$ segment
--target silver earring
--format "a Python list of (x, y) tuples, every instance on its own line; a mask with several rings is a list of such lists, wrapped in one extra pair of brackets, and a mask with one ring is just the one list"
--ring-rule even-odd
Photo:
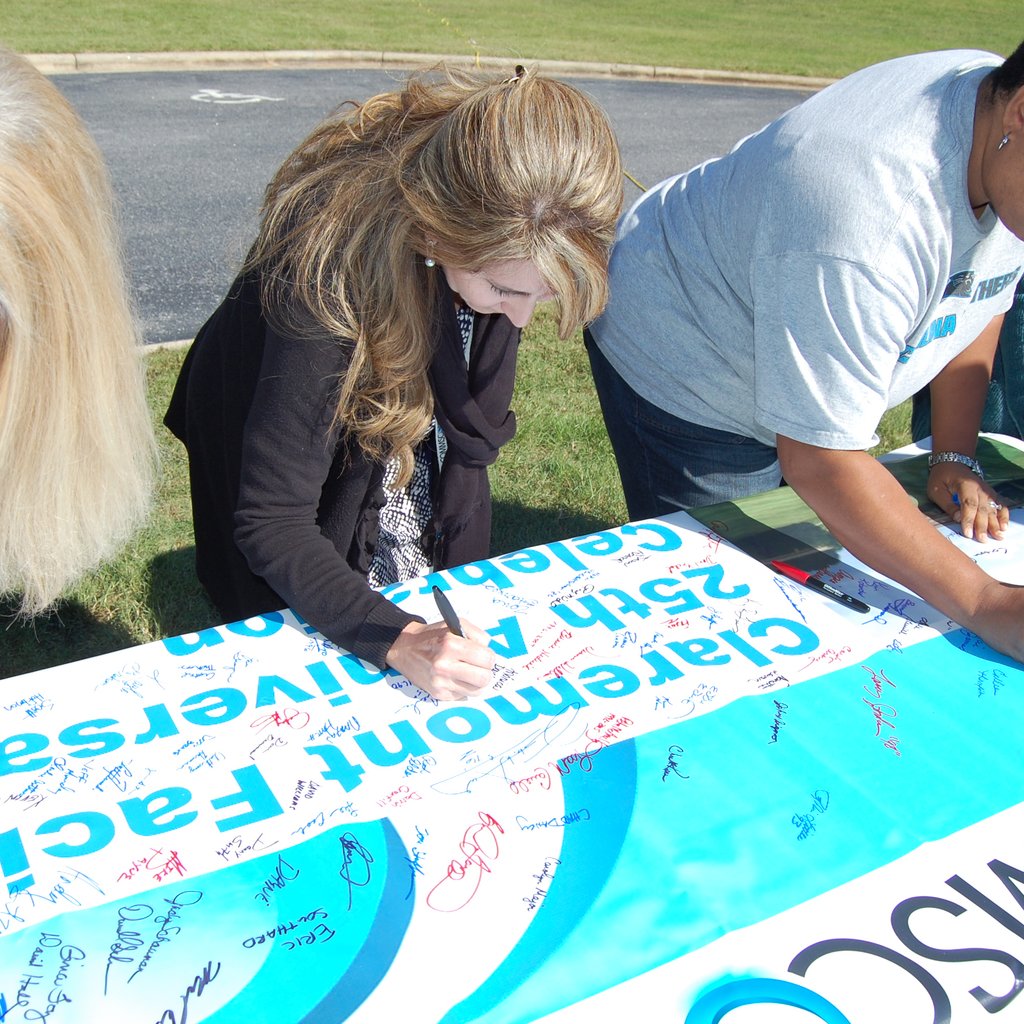
[(1010, 139), (1009, 133), (1005, 133), (997, 146), (997, 151), (1002, 149), (1009, 143)]
[(433, 269), (436, 265), (436, 260), (432, 257), (427, 256), (424, 261), (426, 267)]

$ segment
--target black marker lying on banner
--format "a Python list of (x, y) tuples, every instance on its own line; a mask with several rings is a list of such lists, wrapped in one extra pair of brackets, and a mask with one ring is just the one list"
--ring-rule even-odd
[(819, 579), (805, 571), (777, 560), (772, 560), (770, 564), (778, 572), (846, 606), (863, 613), (870, 613), (870, 607), (859, 599), (845, 593), (836, 587)]

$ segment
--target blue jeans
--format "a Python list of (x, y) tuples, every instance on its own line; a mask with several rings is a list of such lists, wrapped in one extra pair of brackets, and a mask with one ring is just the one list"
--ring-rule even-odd
[(587, 331), (585, 339), (598, 396), (616, 460), (631, 521), (643, 519), (756, 494), (780, 486), (781, 474), (776, 449), (749, 437), (696, 424), (673, 416), (634, 392), (605, 358)]

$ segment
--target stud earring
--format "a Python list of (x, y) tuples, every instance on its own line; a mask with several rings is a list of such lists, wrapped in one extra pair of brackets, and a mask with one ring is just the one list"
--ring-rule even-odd
[(1002, 149), (1009, 143), (1010, 139), (1009, 133), (1005, 133), (997, 146), (997, 151)]
[(425, 257), (424, 263), (427, 268), (434, 268), (436, 265), (436, 260), (432, 257)]

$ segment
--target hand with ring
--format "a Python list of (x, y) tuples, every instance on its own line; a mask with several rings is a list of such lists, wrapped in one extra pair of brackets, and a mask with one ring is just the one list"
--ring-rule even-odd
[(1009, 512), (1003, 499), (978, 476), (962, 465), (955, 463), (939, 463), (930, 470), (928, 481), (928, 497), (946, 511), (960, 525), (963, 536), (983, 542), (989, 539), (1001, 540), (1009, 523)]

